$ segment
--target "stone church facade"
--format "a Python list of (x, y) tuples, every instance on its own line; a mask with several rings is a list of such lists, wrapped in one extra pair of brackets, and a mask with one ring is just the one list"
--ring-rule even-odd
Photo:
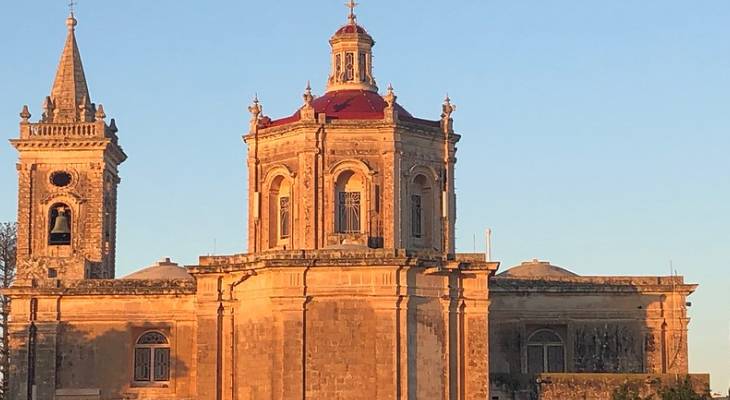
[[(331, 36), (331, 65), (325, 94), (316, 98), (307, 86), (301, 107), (289, 117), (271, 119), (256, 98), (250, 108), (249, 133), (243, 137), (248, 149), (248, 250), (245, 254), (200, 257), (198, 265), (181, 267), (167, 259), (121, 279), (114, 279), (118, 169), (125, 159), (114, 119), (108, 120), (103, 107), (91, 102), (75, 34), (76, 18), (68, 17), (66, 42), (51, 92), (44, 102), (42, 117), (33, 123), (27, 106), (21, 111), (20, 137), (10, 141), (18, 152), (18, 279), (5, 293), (12, 298), (10, 390), (14, 399), (171, 399), (503, 399), (557, 393), (565, 379), (600, 379), (594, 373), (667, 374), (687, 374), (686, 297), (695, 289), (677, 277), (612, 278), (579, 276), (551, 267), (514, 268), (494, 277), (499, 265), (479, 254), (456, 254), (454, 239), (456, 212), (454, 177), (456, 145), (461, 137), (453, 128), (454, 105), (446, 98), (438, 120), (417, 119), (399, 104), (392, 86), (381, 95), (372, 72), (373, 38), (356, 20), (352, 7), (348, 21)], [(553, 374), (554, 388), (535, 389), (533, 376)]]

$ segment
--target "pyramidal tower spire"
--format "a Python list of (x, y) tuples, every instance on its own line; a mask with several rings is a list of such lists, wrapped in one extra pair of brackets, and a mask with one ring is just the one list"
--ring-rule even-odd
[(75, 29), (77, 22), (73, 9), (66, 20), (68, 31), (64, 48), (59, 63), (51, 92), (50, 100), (53, 108), (53, 114), (46, 116), (56, 123), (91, 122), (93, 114), (90, 110), (92, 106), (80, 54), (75, 35)]

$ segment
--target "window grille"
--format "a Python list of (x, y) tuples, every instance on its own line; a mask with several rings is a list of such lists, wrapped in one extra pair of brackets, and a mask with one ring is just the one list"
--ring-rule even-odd
[(360, 232), (360, 220), (361, 200), (361, 196), (360, 192), (339, 192), (339, 221), (338, 232), (343, 233), (356, 233)]

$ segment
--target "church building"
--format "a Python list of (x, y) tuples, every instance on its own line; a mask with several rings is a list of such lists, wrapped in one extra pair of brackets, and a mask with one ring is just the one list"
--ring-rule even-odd
[[(125, 277), (115, 278), (115, 254), (119, 169), (127, 157), (122, 148), (123, 135), (101, 105), (92, 102), (76, 39), (77, 21), (72, 13), (66, 21), (67, 37), (50, 95), (44, 100), (41, 118), (32, 121), (28, 106), (22, 107), (19, 137), (10, 141), (19, 154), (17, 281), (5, 292), (12, 300), (10, 398), (74, 400), (413, 399), (464, 400), (606, 398), (617, 373), (648, 388), (687, 374), (687, 297), (696, 288), (677, 277), (581, 277), (537, 259), (494, 276), (500, 265), (481, 254), (460, 254), (455, 249), (456, 194), (454, 188), (455, 155), (460, 136), (453, 128), (454, 106), (448, 97), (433, 109), (438, 118), (424, 119), (407, 112), (391, 86), (381, 91), (373, 74), (373, 38), (358, 22), (351, 1), (348, 19), (330, 38), (331, 58), (325, 93), (316, 97), (308, 85), (298, 110), (282, 118), (269, 118), (257, 98), (251, 105), (246, 143), (248, 172), (248, 249), (244, 254), (201, 256), (197, 265), (182, 267), (167, 259)], [(582, 398), (566, 389), (569, 382), (581, 382), (599, 394)], [(706, 376), (693, 377), (704, 386)]]

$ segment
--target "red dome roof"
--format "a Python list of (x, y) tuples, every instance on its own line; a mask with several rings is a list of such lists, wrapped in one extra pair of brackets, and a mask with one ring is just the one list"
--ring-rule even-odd
[(355, 33), (364, 34), (368, 34), (367, 32), (364, 28), (359, 25), (355, 24), (347, 24), (338, 29), (335, 33), (335, 35), (344, 34), (350, 34)]
[[(385, 101), (378, 93), (371, 91), (353, 89), (355, 90), (344, 90), (327, 92), (326, 94), (313, 100), (312, 105), (316, 114), (325, 113), (327, 119), (352, 120), (376, 120), (384, 118), (384, 110), (387, 105)], [(276, 120), (262, 120), (260, 126), (264, 128), (278, 126), (298, 121), (300, 120), (300, 113), (299, 111), (288, 117)], [(396, 103), (395, 107), (398, 113), (399, 119), (406, 121), (419, 122), (435, 126), (439, 126), (439, 121), (434, 121), (422, 120), (414, 117), (400, 105)]]

